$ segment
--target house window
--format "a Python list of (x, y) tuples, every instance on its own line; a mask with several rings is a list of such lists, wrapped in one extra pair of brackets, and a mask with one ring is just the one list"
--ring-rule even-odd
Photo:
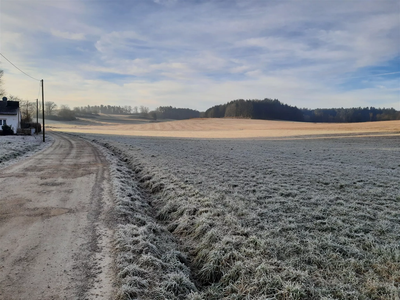
[(0, 126), (8, 124), (6, 122), (6, 120), (4, 120), (0, 119)]

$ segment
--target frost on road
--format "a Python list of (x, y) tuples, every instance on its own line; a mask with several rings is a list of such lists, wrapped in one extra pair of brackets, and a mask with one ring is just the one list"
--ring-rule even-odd
[(52, 146), (25, 160), (0, 170), (0, 299), (93, 299), (100, 295), (99, 299), (108, 299), (111, 294), (112, 274), (110, 270), (110, 230), (105, 222), (110, 203), (108, 180), (108, 163), (97, 149), (87, 142), (78, 138), (55, 134), (55, 140)]

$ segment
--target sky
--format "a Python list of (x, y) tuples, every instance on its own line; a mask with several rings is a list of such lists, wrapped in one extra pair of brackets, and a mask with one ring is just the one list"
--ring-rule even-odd
[[(162, 105), (202, 110), (237, 99), (277, 99), (284, 103), (301, 108), (374, 107), (392, 107), (400, 111), (400, 0), (321, 0), (317, 1), (281, 0), (216, 0), (210, 1), (190, 0), (0, 0), (0, 52), (28, 75), (44, 81), (45, 100), (72, 107), (104, 104), (113, 105), (148, 106), (151, 110)], [(3, 87), (7, 93), (28, 100), (40, 99), (40, 82), (23, 74), (1, 56), (0, 67), (4, 72)]]

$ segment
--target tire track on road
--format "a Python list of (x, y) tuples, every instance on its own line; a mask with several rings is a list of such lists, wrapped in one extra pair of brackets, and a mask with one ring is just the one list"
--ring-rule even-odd
[(52, 133), (55, 140), (53, 145), (45, 150), (25, 160), (1, 170), (0, 181), (1, 190), (0, 201), (0, 299), (110, 299), (112, 295), (112, 287), (113, 277), (111, 248), (112, 224), (106, 221), (112, 205), (108, 163), (99, 150), (83, 139), (59, 133)]

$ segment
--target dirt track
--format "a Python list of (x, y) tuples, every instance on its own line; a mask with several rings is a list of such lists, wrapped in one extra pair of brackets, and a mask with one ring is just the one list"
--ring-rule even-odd
[(101, 153), (89, 143), (81, 139), (57, 133), (53, 135), (55, 140), (53, 145), (28, 159), (4, 169), (0, 170), (0, 299), (111, 299), (113, 275), (110, 243), (112, 228), (109, 221), (111, 202), (108, 168), (107, 162)]

